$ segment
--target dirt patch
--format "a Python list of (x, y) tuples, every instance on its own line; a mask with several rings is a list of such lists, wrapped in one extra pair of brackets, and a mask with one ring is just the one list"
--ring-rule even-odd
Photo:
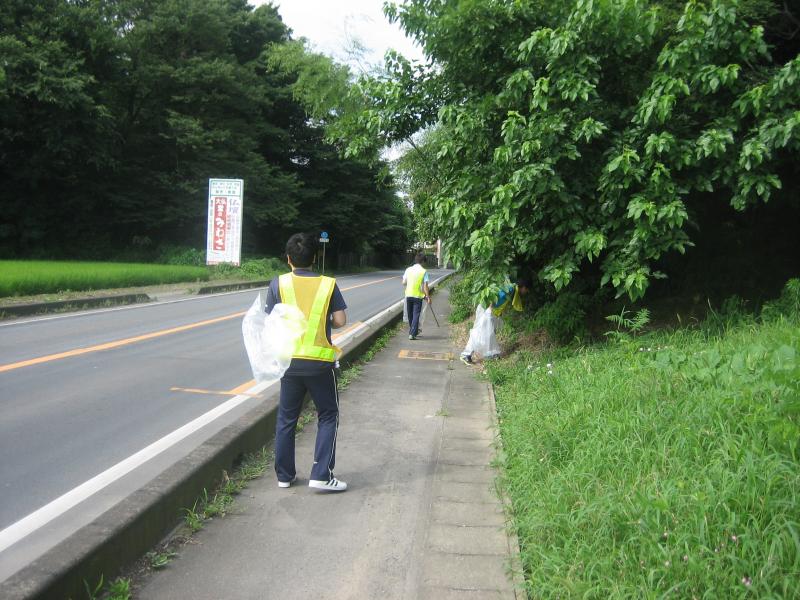
[(520, 351), (524, 351), (532, 353), (539, 353), (553, 346), (552, 341), (545, 330), (541, 329), (533, 332), (516, 332), (510, 336), (501, 336), (500, 341), (503, 350), (503, 354), (507, 356)]
[(468, 319), (459, 323), (450, 325), (450, 337), (453, 344), (458, 348), (463, 349), (466, 345), (469, 338), (469, 333), (473, 323), (473, 319)]

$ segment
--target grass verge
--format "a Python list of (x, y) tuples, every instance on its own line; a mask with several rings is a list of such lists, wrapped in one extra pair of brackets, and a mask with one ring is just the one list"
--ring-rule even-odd
[(800, 598), (800, 321), (795, 290), (794, 313), (761, 319), (739, 315), (736, 319), (713, 321), (701, 328), (614, 336), (612, 342), (590, 347), (552, 348), (543, 352), (523, 351), (486, 366), (494, 386), (504, 451), (502, 482), (511, 498), (528, 593), (535, 598)]

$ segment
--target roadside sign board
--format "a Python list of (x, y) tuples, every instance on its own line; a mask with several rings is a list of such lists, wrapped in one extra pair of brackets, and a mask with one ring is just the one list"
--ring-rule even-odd
[(239, 266), (241, 258), (241, 243), (243, 199), (243, 179), (209, 179), (208, 208), (207, 259), (207, 264), (211, 265), (223, 263), (229, 263)]

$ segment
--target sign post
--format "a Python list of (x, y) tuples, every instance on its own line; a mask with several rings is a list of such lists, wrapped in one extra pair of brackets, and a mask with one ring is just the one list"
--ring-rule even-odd
[(325, 268), (325, 251), (327, 243), (330, 241), (329, 236), (327, 232), (323, 231), (320, 235), (319, 242), (323, 244), (322, 267), (322, 273), (324, 276)]
[(239, 266), (241, 259), (241, 243), (243, 196), (243, 179), (209, 179), (208, 209), (207, 256), (207, 265), (213, 265), (223, 263), (229, 263)]

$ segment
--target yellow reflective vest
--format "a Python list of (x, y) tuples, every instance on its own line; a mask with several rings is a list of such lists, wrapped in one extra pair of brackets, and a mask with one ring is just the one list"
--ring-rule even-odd
[(514, 309), (516, 311), (522, 311), (524, 307), (523, 306), (522, 298), (519, 292), (519, 289), (517, 285), (513, 285), (514, 291), (512, 300), (506, 300), (500, 307), (492, 309), (496, 316), (501, 316), (510, 304)]
[(421, 265), (419, 269), (413, 269), (411, 273), (409, 273), (406, 279), (406, 286), (405, 297), (425, 298), (425, 294), (423, 290), (423, 281), (426, 271)]
[(335, 362), (336, 353), (341, 350), (329, 342), (326, 333), (326, 322), (329, 307), (335, 284), (335, 279), (323, 276), (317, 277), (303, 277), (297, 276), (292, 273), (287, 273), (279, 277), (279, 286), (281, 302), (293, 305), (300, 309), (307, 319), (307, 327), (304, 336), (298, 340), (293, 358)]

